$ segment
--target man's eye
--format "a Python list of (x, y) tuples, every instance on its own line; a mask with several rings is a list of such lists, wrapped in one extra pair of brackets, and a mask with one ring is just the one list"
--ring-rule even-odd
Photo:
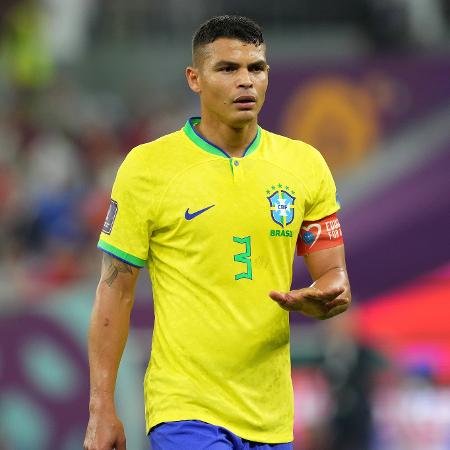
[(226, 72), (231, 72), (235, 69), (233, 67), (227, 66), (228, 67), (223, 67), (219, 70)]

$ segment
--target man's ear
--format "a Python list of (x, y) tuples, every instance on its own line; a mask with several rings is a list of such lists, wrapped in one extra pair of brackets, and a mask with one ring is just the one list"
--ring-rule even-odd
[(186, 68), (185, 73), (187, 81), (191, 90), (198, 94), (202, 92), (201, 91), (199, 79), (199, 71), (198, 69), (191, 66), (190, 66)]

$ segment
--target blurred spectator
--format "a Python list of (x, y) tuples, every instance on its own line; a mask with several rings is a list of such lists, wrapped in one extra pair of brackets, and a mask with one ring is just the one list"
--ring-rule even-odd
[(101, 94), (89, 95), (73, 83), (69, 74), (54, 79), (46, 90), (34, 91), (21, 89), (11, 90), (0, 105), (0, 274), (2, 287), (0, 301), (4, 303), (16, 298), (31, 302), (45, 298), (55, 289), (61, 288), (96, 272), (90, 267), (96, 252), (95, 244), (106, 214), (114, 174), (127, 152), (134, 146), (151, 139), (152, 119), (148, 111), (131, 111), (118, 96)]
[(407, 9), (405, 4), (400, 0), (368, 0), (364, 3), (366, 10), (365, 21), (363, 20), (362, 24), (372, 39), (376, 48), (386, 51), (398, 50), (406, 46), (410, 38), (409, 34), (407, 18)]
[(45, 38), (50, 52), (54, 61), (59, 65), (66, 65), (76, 62), (83, 55), (89, 40), (90, 35), (89, 30), (91, 20), (96, 11), (98, 1), (93, 0), (39, 0), (44, 15), (43, 20), (44, 25), (43, 28)]
[(53, 75), (53, 65), (48, 46), (45, 41), (43, 32), (44, 28), (42, 11), (34, 0), (25, 0), (17, 2), (8, 9), (3, 18), (4, 29), (0, 43), (0, 57), (4, 60), (12, 81), (17, 87), (28, 89), (42, 87), (50, 81)]
[(375, 376), (384, 364), (379, 354), (359, 341), (357, 337), (357, 324), (355, 314), (355, 306), (343, 315), (325, 323), (325, 335), (322, 368), (329, 383), (333, 406), (330, 417), (328, 442), (325, 446), (325, 450), (370, 450), (373, 436), (372, 397), (375, 385)]
[(446, 34), (445, 25), (443, 6), (442, 0), (428, 0), (425, 2), (422, 0), (403, 0), (408, 10), (408, 21), (412, 39), (417, 43), (426, 46), (438, 43), (444, 39)]

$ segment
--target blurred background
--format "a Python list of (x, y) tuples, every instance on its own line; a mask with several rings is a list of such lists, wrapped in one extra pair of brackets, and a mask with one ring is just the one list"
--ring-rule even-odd
[[(292, 315), (292, 355), (296, 410), (295, 430), (296, 450), (450, 450), (450, 0), (246, 0), (163, 0), (4, 0), (0, 2), (0, 450), (80, 450), (88, 417), (88, 372), (85, 338), (102, 256), (95, 246), (108, 207), (110, 191), (117, 167), (131, 147), (182, 127), (188, 117), (199, 113), (197, 100), (185, 84), (184, 69), (190, 62), (190, 37), (200, 23), (215, 14), (234, 13), (251, 16), (263, 26), (271, 67), (269, 91), (260, 121), (263, 128), (311, 143), (322, 152), (334, 173), (343, 207), (341, 214), (354, 301), (351, 312), (320, 324)], [(142, 381), (151, 346), (153, 307), (147, 273), (140, 278), (128, 344), (118, 378), (117, 405), (126, 430), (129, 450), (149, 448), (144, 431)], [(310, 283), (300, 259), (295, 261), (294, 287)]]

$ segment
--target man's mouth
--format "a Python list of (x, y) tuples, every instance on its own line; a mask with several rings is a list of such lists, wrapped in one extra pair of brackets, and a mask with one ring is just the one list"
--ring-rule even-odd
[(244, 96), (240, 96), (235, 99), (234, 99), (233, 103), (241, 105), (245, 107), (246, 106), (253, 106), (256, 102), (256, 97), (249, 95), (242, 95)]
[(254, 103), (256, 103), (256, 97), (255, 97), (252, 95), (241, 95), (233, 100), (233, 103), (239, 103), (245, 105), (245, 104), (250, 105)]

